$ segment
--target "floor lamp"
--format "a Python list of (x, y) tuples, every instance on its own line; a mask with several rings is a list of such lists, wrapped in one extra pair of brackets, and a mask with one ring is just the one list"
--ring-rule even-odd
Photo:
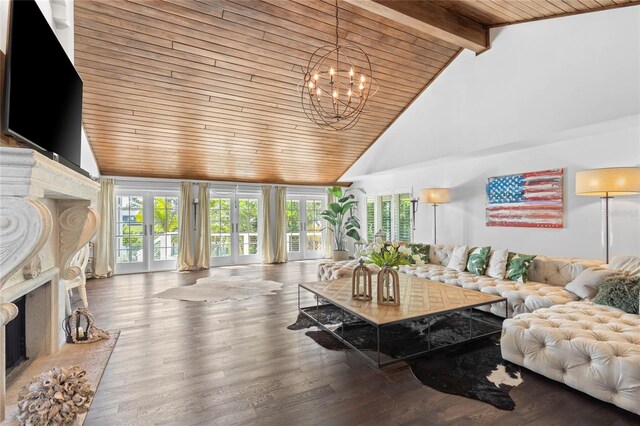
[(433, 223), (434, 245), (437, 244), (437, 206), (441, 204), (450, 203), (450, 196), (449, 189), (445, 188), (428, 188), (421, 191), (420, 202), (428, 204), (432, 204), (434, 213), (433, 219)]
[(620, 196), (640, 194), (640, 167), (622, 167), (620, 168), (606, 168), (587, 170), (576, 173), (576, 194), (583, 196), (595, 196), (599, 197), (604, 201), (605, 211), (605, 230), (605, 247), (606, 263), (610, 262), (609, 261), (609, 200), (614, 197)]

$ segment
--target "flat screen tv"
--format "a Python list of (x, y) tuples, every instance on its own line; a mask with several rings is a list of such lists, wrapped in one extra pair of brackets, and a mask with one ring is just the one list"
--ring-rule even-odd
[(6, 63), (4, 102), (3, 132), (22, 142), (27, 143), (64, 164), (86, 174), (80, 167), (81, 155), (81, 132), (83, 83), (66, 53), (35, 1), (31, 0), (20, 0), (11, 2), (10, 27)]

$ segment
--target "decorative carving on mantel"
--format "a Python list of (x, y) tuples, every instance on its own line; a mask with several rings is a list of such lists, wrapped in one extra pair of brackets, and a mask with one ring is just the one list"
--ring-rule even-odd
[(16, 305), (12, 303), (4, 303), (0, 305), (0, 327), (3, 327), (16, 317), (18, 313), (18, 309)]
[(52, 217), (50, 211), (40, 202), (29, 198), (3, 197), (0, 207), (0, 246), (0, 289), (8, 278), (30, 261), (42, 248), (50, 236), (52, 227)]
[(74, 255), (87, 244), (97, 233), (99, 222), (99, 216), (93, 207), (90, 207), (86, 201), (67, 201), (63, 202), (59, 202), (59, 236), (60, 274), (63, 279), (67, 280), (71, 280), (80, 275), (80, 269), (76, 266), (71, 266), (71, 261)]
[(42, 270), (40, 255), (36, 255), (22, 268), (22, 272), (24, 279), (28, 280), (33, 279), (39, 276)]

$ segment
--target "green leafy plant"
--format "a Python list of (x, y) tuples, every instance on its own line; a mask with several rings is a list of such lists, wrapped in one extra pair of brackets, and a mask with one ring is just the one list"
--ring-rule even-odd
[(367, 259), (366, 263), (374, 264), (380, 267), (388, 266), (391, 267), (396, 267), (402, 265), (407, 265), (411, 264), (411, 249), (404, 245), (399, 245), (396, 243), (388, 243), (376, 242), (372, 247)]
[(346, 237), (351, 237), (356, 241), (360, 241), (360, 223), (357, 217), (352, 213), (359, 203), (356, 197), (352, 192), (356, 190), (364, 193), (364, 191), (358, 188), (352, 188), (344, 190), (340, 187), (327, 188), (327, 192), (333, 195), (337, 200), (329, 204), (328, 208), (320, 213), (320, 217), (326, 220), (328, 229), (332, 231), (334, 240), (334, 249), (338, 251), (342, 251), (346, 250)]

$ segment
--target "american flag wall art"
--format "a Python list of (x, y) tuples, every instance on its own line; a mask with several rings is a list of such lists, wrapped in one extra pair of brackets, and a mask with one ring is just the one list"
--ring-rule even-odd
[(510, 175), (491, 177), (487, 180), (486, 191), (487, 198), (486, 215), (486, 226), (518, 227), (555, 228), (563, 228), (563, 169), (548, 170)]

